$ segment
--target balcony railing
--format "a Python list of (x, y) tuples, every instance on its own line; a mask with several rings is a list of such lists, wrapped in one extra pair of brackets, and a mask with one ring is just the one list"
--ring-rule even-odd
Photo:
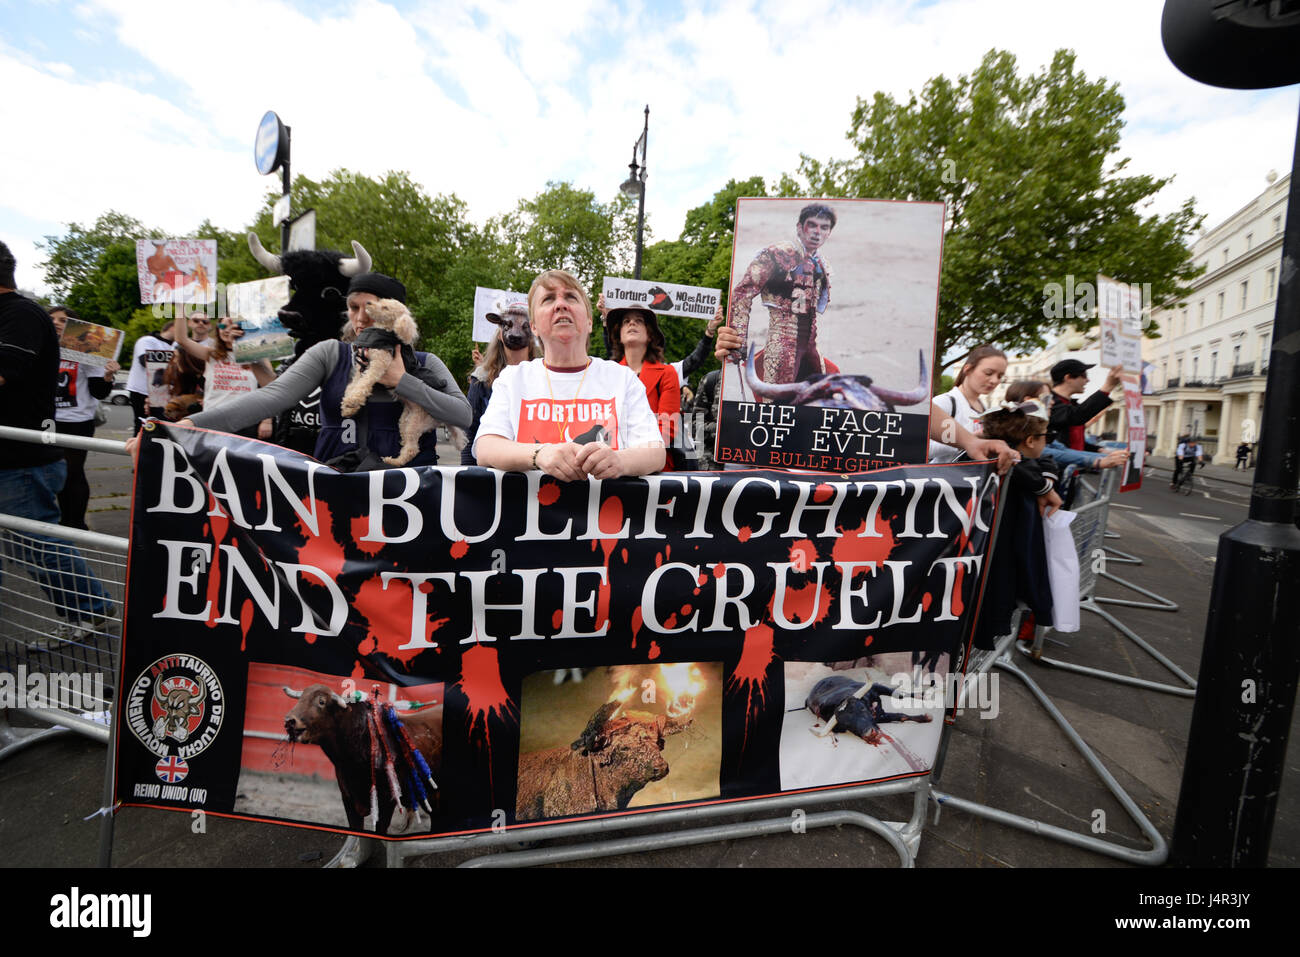
[(1232, 371), (1232, 378), (1249, 376), (1254, 374), (1254, 363), (1252, 362), (1234, 364)]
[(1166, 384), (1166, 388), (1178, 388), (1181, 383), (1181, 377), (1172, 377), (1167, 380)]

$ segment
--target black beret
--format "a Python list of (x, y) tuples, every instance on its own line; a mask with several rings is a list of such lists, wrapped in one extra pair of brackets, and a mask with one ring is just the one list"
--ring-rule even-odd
[(357, 274), (351, 279), (348, 289), (348, 294), (357, 293), (371, 293), (382, 299), (395, 299), (402, 303), (406, 303), (406, 290), (404, 285), (397, 280), (385, 275), (375, 272)]

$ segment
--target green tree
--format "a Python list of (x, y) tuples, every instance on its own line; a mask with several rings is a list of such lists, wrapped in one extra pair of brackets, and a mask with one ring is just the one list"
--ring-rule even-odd
[(138, 220), (126, 214), (111, 210), (103, 213), (89, 228), (72, 222), (63, 236), (47, 236), (39, 246), (46, 253), (45, 276), (59, 303), (68, 306), (88, 321), (124, 328), (140, 305), (136, 265), (136, 239), (156, 235)]
[[(1185, 296), (1196, 271), (1188, 260), (1188, 243), (1201, 221), (1190, 199), (1167, 217), (1142, 212), (1154, 195), (1172, 179), (1122, 175), (1127, 161), (1117, 159), (1124, 101), (1115, 84), (1089, 79), (1075, 68), (1074, 54), (1062, 49), (1042, 72), (1020, 77), (1012, 54), (993, 50), (970, 76), (935, 77), (903, 104), (878, 91), (869, 101), (858, 99), (848, 135), (856, 154), (845, 160), (820, 161), (803, 155), (798, 178), (782, 177), (781, 193), (939, 201), (947, 203), (937, 353), (950, 361), (975, 344), (990, 341), (1009, 351), (1038, 348), (1066, 321), (1045, 308), (1049, 284), (1093, 280), (1098, 272), (1129, 282), (1150, 283), (1156, 303)], [(1082, 329), (1095, 322), (1095, 317), (1070, 317)]]
[[(725, 310), (730, 287), (730, 276), (737, 198), (767, 195), (763, 178), (755, 176), (744, 180), (731, 180), (707, 203), (688, 211), (679, 240), (659, 242), (645, 249), (642, 275), (647, 279), (671, 283), (720, 289)], [(661, 322), (666, 342), (666, 356), (670, 361), (682, 358), (694, 349), (705, 328), (706, 320), (672, 319)], [(693, 377), (695, 382), (718, 364), (711, 356)]]

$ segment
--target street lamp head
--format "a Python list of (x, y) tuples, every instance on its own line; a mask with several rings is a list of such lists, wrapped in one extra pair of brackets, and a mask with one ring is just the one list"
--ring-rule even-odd
[(620, 185), (620, 191), (630, 198), (636, 198), (640, 196), (644, 188), (643, 182), (638, 178), (636, 164), (631, 164), (632, 171), (627, 179)]

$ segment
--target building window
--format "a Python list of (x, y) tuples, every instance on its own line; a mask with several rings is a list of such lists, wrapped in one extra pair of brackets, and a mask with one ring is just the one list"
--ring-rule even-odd
[(1224, 315), (1225, 295), (1224, 291), (1217, 294), (1217, 310), (1216, 319), (1222, 319)]
[(1266, 271), (1266, 292), (1265, 299), (1269, 300), (1274, 297), (1276, 285), (1276, 268), (1271, 268)]
[(1210, 356), (1209, 379), (1210, 382), (1215, 382), (1217, 370), (1217, 352), (1212, 352)]
[(1199, 356), (1192, 356), (1192, 363), (1191, 382), (1195, 382), (1198, 381), (1198, 376)]
[(1253, 244), (1253, 234), (1248, 232), (1245, 236), (1245, 246), (1247, 250), (1251, 249)]
[(1233, 345), (1232, 359), (1233, 365), (1233, 374), (1237, 374), (1237, 368), (1240, 364), (1241, 345)]
[(1181, 357), (1176, 360), (1176, 377), (1181, 380), (1183, 367), (1183, 360)]
[(1230, 252), (1229, 247), (1224, 247), (1223, 252), (1223, 263), (1226, 264), (1229, 260), (1230, 256)]
[(1279, 215), (1273, 217), (1273, 234), (1276, 235), (1280, 233), (1282, 228), (1282, 217)]
[(1205, 319), (1205, 301), (1200, 301), (1198, 305), (1198, 327), (1203, 326)]
[(1245, 310), (1247, 306), (1248, 296), (1248, 281), (1242, 281), (1240, 285), (1240, 309)]

